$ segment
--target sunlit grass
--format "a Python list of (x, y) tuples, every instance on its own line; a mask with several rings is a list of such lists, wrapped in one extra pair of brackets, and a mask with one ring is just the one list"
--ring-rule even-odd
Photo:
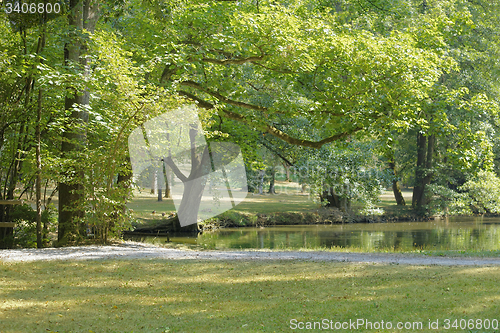
[[(278, 212), (305, 212), (320, 207), (317, 203), (313, 202), (307, 193), (303, 194), (298, 189), (298, 184), (281, 181), (276, 184), (277, 194), (271, 195), (265, 193), (262, 195), (249, 193), (245, 200), (234, 208), (232, 210), (236, 212), (258, 214), (256, 213), (266, 214)], [(157, 201), (157, 194), (152, 194), (147, 190), (140, 191), (134, 191), (134, 198), (127, 204), (128, 208), (133, 210), (134, 216), (146, 219), (161, 219), (161, 213), (175, 212), (175, 206), (172, 199), (163, 198), (161, 202)], [(155, 210), (155, 214), (151, 213)]]
[[(358, 264), (323, 262), (280, 261), (221, 262), (140, 260), (134, 261), (92, 261), (76, 262), (66, 261), (0, 264), (0, 332), (233, 332), (237, 331), (258, 332), (290, 332), (290, 320), (311, 321), (326, 319), (337, 321), (362, 318), (374, 321), (420, 321), (427, 325), (429, 319), (436, 320), (470, 318), (497, 319), (500, 302), (499, 267), (450, 267)], [(446, 332), (442, 329), (435, 332)]]

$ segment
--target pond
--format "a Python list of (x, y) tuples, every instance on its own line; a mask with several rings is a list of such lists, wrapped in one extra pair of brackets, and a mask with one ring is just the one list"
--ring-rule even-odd
[[(448, 218), (426, 222), (368, 223), (321, 225), (280, 226), (261, 228), (238, 228), (222, 229), (190, 238), (184, 237), (171, 237), (169, 241), (182, 243), (197, 244), (205, 248), (218, 249), (293, 249), (308, 248), (312, 249), (331, 248), (354, 248), (366, 251), (387, 249), (408, 251), (421, 249), (432, 250), (500, 250), (500, 218)], [(162, 237), (132, 237), (133, 240), (155, 243), (165, 243), (167, 239)]]

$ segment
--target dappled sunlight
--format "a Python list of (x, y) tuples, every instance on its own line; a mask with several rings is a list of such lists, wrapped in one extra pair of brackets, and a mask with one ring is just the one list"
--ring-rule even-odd
[[(205, 261), (130, 260), (126, 261), (51, 262), (21, 263), (6, 268), (2, 283), (9, 287), (1, 293), (4, 301), (0, 306), (6, 331), (22, 322), (32, 331), (50, 330), (55, 331), (100, 331), (97, 327), (119, 326), (122, 331), (153, 331), (161, 326), (187, 332), (193, 325), (201, 330), (224, 326), (228, 320), (234, 325), (250, 327), (254, 330), (272, 325), (274, 331), (281, 331), (289, 318), (306, 318), (327, 316), (332, 318), (350, 318), (356, 313), (366, 313), (367, 318), (394, 318), (394, 308), (398, 309), (397, 318), (413, 318), (415, 311), (431, 316), (445, 316), (456, 308), (471, 314), (492, 313), (500, 300), (500, 288), (494, 279), (486, 279), (485, 284), (466, 289), (465, 285), (476, 284), (477, 268), (356, 264), (332, 262), (270, 261), (227, 261), (209, 262)], [(498, 275), (500, 268), (488, 268), (480, 274)], [(35, 274), (24, 275), (26, 269)]]
[(478, 274), (498, 274), (495, 272), (498, 272), (498, 267), (488, 266), (484, 267), (479, 267), (465, 268), (460, 271), (459, 274), (475, 275)]

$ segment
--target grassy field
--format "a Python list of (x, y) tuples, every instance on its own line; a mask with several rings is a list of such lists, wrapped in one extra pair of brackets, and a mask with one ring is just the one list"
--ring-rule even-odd
[[(343, 322), (360, 319), (372, 322), (392, 322), (394, 329), (367, 330), (364, 325), (358, 330), (348, 329), (343, 332), (361, 331), (376, 332), (428, 331), (428, 322), (439, 320), (439, 329), (432, 332), (494, 332), (499, 330), (490, 329), (458, 330), (444, 329), (445, 319), (466, 319), (499, 319), (500, 297), (500, 267), (436, 267), (288, 261), (240, 262), (218, 262), (141, 260), (137, 261), (67, 261), (24, 263), (0, 263), (0, 332), (273, 332), (289, 332), (292, 318), (302, 322), (328, 320)], [(423, 330), (395, 330), (398, 322), (422, 322)]]
[[(298, 183), (281, 182), (277, 182), (277, 195), (271, 195), (266, 194), (262, 195), (249, 193), (245, 200), (240, 204), (232, 209), (237, 212), (248, 213), (260, 213), (264, 214), (276, 212), (300, 212), (307, 211), (320, 207), (317, 203), (313, 202), (307, 193), (301, 193), (298, 189)], [(161, 202), (157, 201), (157, 195), (153, 194), (147, 191), (135, 191), (133, 200), (127, 204), (128, 208), (133, 210), (136, 217), (141, 218), (152, 218), (161, 216), (161, 213), (167, 213), (175, 211), (173, 200), (164, 198)], [(155, 211), (154, 215), (151, 213)]]
[[(295, 183), (279, 181), (276, 186), (278, 194), (274, 195), (265, 194), (261, 195), (249, 193), (245, 200), (234, 208), (233, 211), (244, 213), (260, 213), (265, 214), (277, 212), (304, 212), (313, 210), (319, 208), (319, 204), (314, 202), (307, 192), (302, 194), (299, 190), (299, 185)], [(173, 201), (165, 198), (160, 202), (156, 201), (158, 196), (147, 191), (134, 191), (134, 199), (126, 205), (134, 211), (134, 215), (139, 218), (158, 218), (163, 213), (175, 212), (175, 207)], [(406, 213), (411, 205), (411, 191), (407, 190), (402, 192), (409, 206), (397, 207), (392, 191), (385, 191), (380, 197), (380, 202), (377, 206), (383, 209), (394, 213), (399, 212)], [(154, 215), (151, 213), (155, 211)]]

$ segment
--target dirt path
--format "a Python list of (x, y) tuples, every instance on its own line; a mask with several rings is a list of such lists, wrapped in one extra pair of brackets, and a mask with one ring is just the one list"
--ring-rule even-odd
[(59, 248), (33, 249), (0, 250), (0, 262), (27, 262), (45, 260), (93, 260), (116, 259), (156, 259), (197, 260), (291, 260), (324, 261), (393, 264), (418, 265), (434, 265), (453, 266), (464, 265), (468, 266), (475, 265), (500, 265), (500, 258), (466, 258), (444, 257), (428, 257), (409, 254), (354, 253), (329, 252), (285, 251), (202, 251), (171, 249), (153, 246), (140, 243), (126, 242), (120, 245), (110, 246), (90, 246)]

